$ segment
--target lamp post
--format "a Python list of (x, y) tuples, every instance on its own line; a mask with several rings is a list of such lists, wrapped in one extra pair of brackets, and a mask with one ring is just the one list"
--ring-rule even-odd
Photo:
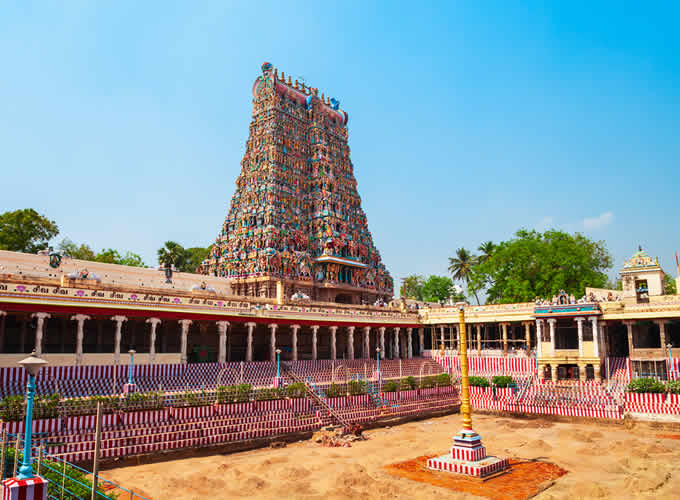
[(377, 370), (378, 378), (380, 378), (380, 348), (378, 348), (380, 347), (376, 348), (377, 360)]
[(133, 366), (134, 354), (137, 352), (133, 349), (131, 349), (127, 352), (130, 354), (130, 366), (128, 383), (129, 385), (133, 385)]
[(672, 344), (670, 343), (668, 343), (666, 347), (667, 347), (669, 356), (670, 371), (671, 373), (674, 372), (674, 368), (673, 363), (672, 353), (671, 348), (672, 350)]
[(278, 385), (278, 380), (280, 376), (280, 355), (281, 351), (280, 349), (276, 349), (276, 353), (277, 367), (277, 373), (276, 375), (277, 379), (277, 383)]
[(40, 370), (47, 362), (34, 355), (35, 351), (30, 354), (32, 355), (17, 363), (25, 368), (29, 374), (29, 380), (27, 385), (26, 402), (26, 414), (24, 444), (24, 451), (22, 464), (19, 470), (18, 479), (29, 479), (34, 477), (31, 461), (32, 414), (33, 412), (33, 404), (36, 386), (35, 385), (35, 378)]

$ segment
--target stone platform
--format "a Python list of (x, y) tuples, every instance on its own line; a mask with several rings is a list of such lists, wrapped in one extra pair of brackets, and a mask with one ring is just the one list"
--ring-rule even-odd
[(472, 461), (461, 460), (452, 458), (450, 454), (434, 458), (427, 459), (427, 467), (434, 470), (438, 470), (478, 477), (482, 478), (504, 470), (510, 466), (507, 458), (503, 459), (491, 456), (487, 456), (480, 460)]
[(427, 460), (427, 467), (436, 470), (440, 470), (477, 477), (482, 478), (502, 471), (509, 468), (509, 462), (507, 458), (503, 459), (496, 457), (487, 455), (486, 450), (481, 441), (481, 436), (471, 429), (462, 429), (454, 438), (454, 444), (449, 455), (445, 455)]

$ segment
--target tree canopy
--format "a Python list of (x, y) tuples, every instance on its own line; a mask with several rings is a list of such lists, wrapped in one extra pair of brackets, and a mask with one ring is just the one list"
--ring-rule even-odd
[(59, 234), (59, 229), (56, 223), (39, 214), (33, 208), (17, 210), (0, 214), (0, 249), (5, 250), (30, 253), (35, 253), (48, 247), (49, 240)]
[(470, 271), (469, 288), (475, 291), (485, 291), (488, 303), (507, 303), (532, 301), (537, 297), (550, 297), (562, 290), (577, 296), (583, 295), (587, 286), (599, 288), (606, 286), (608, 279), (605, 271), (612, 267), (612, 257), (603, 241), (594, 241), (579, 233), (571, 234), (562, 231), (550, 230), (541, 233), (522, 229), (517, 232), (514, 238), (500, 243), (494, 247), (491, 255), (482, 262), (473, 265)]
[(160, 265), (164, 265), (173, 264), (178, 271), (185, 272), (195, 273), (198, 269), (203, 261), (208, 255), (210, 247), (193, 247), (186, 249), (177, 242), (168, 241), (157, 251), (158, 257), (158, 261)]
[(107, 263), (137, 267), (144, 267), (145, 264), (140, 256), (134, 253), (128, 251), (122, 257), (117, 250), (109, 248), (95, 254), (89, 245), (85, 244), (78, 245), (66, 237), (59, 245), (59, 250), (72, 258), (77, 259), (98, 262)]
[(451, 278), (444, 276), (431, 275), (423, 284), (422, 289), (422, 300), (429, 302), (438, 302), (447, 301), (450, 299), (455, 302), (465, 301), (465, 297), (458, 288), (456, 288)]
[(677, 294), (678, 292), (676, 288), (676, 282), (674, 278), (669, 274), (665, 272), (664, 281), (664, 292), (666, 295), (670, 295)]
[(405, 298), (417, 300), (423, 300), (423, 296), (422, 291), (425, 280), (423, 276), (419, 275), (410, 275), (404, 279), (400, 292), (400, 296)]

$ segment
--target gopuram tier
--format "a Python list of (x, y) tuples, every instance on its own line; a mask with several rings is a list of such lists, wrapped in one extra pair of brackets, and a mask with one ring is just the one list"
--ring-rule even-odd
[(392, 299), (393, 280), (383, 264), (368, 227), (366, 215), (362, 209), (348, 144), (347, 113), (339, 109), (339, 102), (319, 94), (318, 90), (278, 73), (270, 63), (263, 63), (262, 73), (253, 84), (253, 107), (250, 131), (229, 212), (208, 258), (201, 267), (203, 273), (230, 278), (233, 292), (238, 295), (274, 297), (283, 293), (284, 297), (359, 304)]

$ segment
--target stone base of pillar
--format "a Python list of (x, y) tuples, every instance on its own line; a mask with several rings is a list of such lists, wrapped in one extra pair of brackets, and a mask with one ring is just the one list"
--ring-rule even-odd
[(25, 479), (9, 478), (2, 481), (2, 494), (1, 498), (4, 500), (18, 500), (22, 499), (43, 500), (47, 500), (47, 493), (48, 481), (39, 476), (34, 476), (33, 478)]
[(481, 478), (500, 473), (509, 469), (509, 462), (507, 458), (500, 458), (487, 455), (485, 447), (481, 444), (481, 437), (476, 432), (469, 430), (461, 430), (454, 438), (454, 444), (449, 454), (427, 460), (427, 468)]

